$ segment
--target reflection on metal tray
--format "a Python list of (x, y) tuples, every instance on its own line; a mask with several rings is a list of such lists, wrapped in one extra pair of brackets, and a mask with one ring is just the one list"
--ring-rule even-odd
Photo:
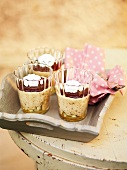
[(94, 106), (89, 106), (86, 118), (84, 120), (77, 122), (67, 122), (61, 119), (58, 112), (58, 108), (57, 99), (56, 95), (51, 96), (51, 105), (49, 111), (45, 114), (44, 115), (33, 113), (23, 113), (20, 107), (20, 104), (13, 74), (8, 74), (4, 79), (2, 83), (2, 88), (0, 91), (0, 127), (7, 129), (12, 130), (31, 133), (59, 138), (63, 138), (66, 139), (79, 141), (88, 142), (95, 138), (95, 137), (99, 135), (100, 129), (102, 125), (104, 116), (106, 112), (114, 98), (114, 96), (113, 95), (109, 95), (98, 104)]

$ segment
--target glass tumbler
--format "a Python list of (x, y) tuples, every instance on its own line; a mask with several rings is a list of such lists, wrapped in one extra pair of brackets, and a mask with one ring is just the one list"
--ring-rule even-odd
[(47, 112), (49, 108), (49, 102), (52, 84), (52, 72), (53, 72), (51, 68), (46, 66), (42, 67), (41, 65), (42, 70), (42, 74), (41, 76), (36, 74), (36, 68), (39, 66), (35, 64), (25, 64), (22, 66), (17, 68), (14, 72), (14, 73), (16, 80), (16, 84), (18, 89), (18, 93), (21, 105), (23, 112), (28, 113), (42, 113), (42, 114)]
[(51, 48), (43, 47), (45, 48), (41, 47), (37, 47), (39, 48), (31, 49), (30, 52), (29, 50), (27, 54), (29, 61), (27, 62), (32, 63), (37, 63), (38, 65), (38, 66), (36, 70), (36, 74), (41, 75), (42, 73), (41, 74), (42, 70), (40, 65), (39, 67), (39, 64), (45, 65), (52, 68), (53, 70), (52, 83), (51, 94), (54, 94), (55, 92), (55, 87), (54, 74), (56, 71), (60, 69), (63, 63), (64, 57), (64, 53), (62, 51)]
[(55, 88), (56, 86), (56, 92), (58, 100), (59, 109), (59, 113), (62, 119), (66, 120), (67, 121), (74, 122), (79, 121), (85, 118), (87, 114), (88, 102), (89, 102), (90, 94), (90, 84), (93, 78), (92, 73), (85, 70), (83, 70), (79, 68), (64, 68), (60, 70), (58, 70), (55, 74), (55, 79), (56, 83)]

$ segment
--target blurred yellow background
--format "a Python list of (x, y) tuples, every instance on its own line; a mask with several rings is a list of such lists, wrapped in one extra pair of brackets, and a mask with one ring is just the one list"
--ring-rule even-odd
[(68, 0), (36, 0), (17, 0), (1, 0), (0, 3), (0, 66), (0, 70), (4, 71), (6, 69), (8, 73), (9, 71), (15, 69), (13, 68), (20, 65), (27, 60), (26, 54), (28, 50), (32, 48), (42, 46), (46, 46), (63, 49), (67, 47), (83, 48), (85, 43), (91, 43), (91, 44), (105, 48), (127, 48), (127, 1), (125, 0)]
[[(103, 48), (127, 48), (127, 0), (17, 0), (0, 0), (0, 83), (5, 75), (11, 72), (18, 66), (23, 64), (27, 59), (27, 51), (32, 48), (42, 46), (46, 46), (55, 48), (64, 49), (67, 47), (72, 47), (80, 49), (83, 48), (85, 43), (89, 43)], [(33, 161), (31, 160), (19, 150), (10, 138), (6, 130), (0, 129), (0, 170), (14, 170), (35, 169)]]

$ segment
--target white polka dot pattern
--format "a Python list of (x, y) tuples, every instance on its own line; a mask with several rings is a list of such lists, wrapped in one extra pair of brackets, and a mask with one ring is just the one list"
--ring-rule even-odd
[(107, 75), (108, 80), (107, 81), (102, 78), (97, 74), (94, 75), (94, 78), (91, 84), (90, 94), (91, 94), (90, 100), (89, 103), (90, 104), (92, 105), (103, 99), (106, 95), (107, 94), (114, 94), (116, 91), (112, 88), (117, 87), (122, 89), (119, 90), (123, 96), (124, 92), (125, 94), (125, 89), (123, 87), (127, 86), (126, 85), (127, 80), (126, 75), (122, 68), (120, 67), (122, 66), (116, 66), (116, 67), (108, 71), (106, 77)]
[[(71, 67), (76, 67), (85, 69), (91, 71), (94, 73), (94, 77), (92, 83), (91, 82), (90, 95), (91, 96), (90, 99), (89, 104), (94, 104), (101, 100), (108, 94), (113, 94), (117, 91), (113, 89), (115, 88), (114, 87), (122, 88), (119, 90), (123, 95), (123, 91), (125, 90), (121, 89), (126, 86), (126, 75), (121, 67), (122, 66), (117, 66), (107, 72), (105, 70), (105, 59), (104, 50), (91, 45), (86, 44), (84, 50), (80, 50), (69, 48), (66, 49), (65, 54), (65, 66), (66, 68)], [(95, 74), (98, 73), (100, 74)]]
[(94, 71), (96, 73), (103, 72), (105, 70), (105, 66), (104, 59), (105, 58), (104, 51), (103, 49), (95, 47), (95, 46), (88, 45), (86, 44), (84, 49), (83, 50), (79, 50), (70, 48), (66, 48), (65, 55), (65, 66), (66, 68), (74, 66), (75, 67), (83, 68), (89, 70), (87, 69)]
[(110, 88), (114, 88), (114, 87), (119, 85), (120, 86), (124, 86), (125, 85), (125, 81), (126, 77), (125, 73), (122, 68), (123, 67), (116, 65), (118, 66), (114, 66), (116, 67), (114, 68), (110, 70), (109, 69), (108, 76), (108, 84)]
[(94, 104), (101, 100), (107, 93), (114, 94), (115, 92), (114, 90), (110, 89), (107, 85), (107, 81), (106, 81), (97, 74), (96, 75), (95, 73), (94, 78), (91, 84), (90, 93), (91, 97), (89, 103), (90, 104)]
[[(93, 46), (87, 44), (88, 45), (85, 45), (84, 51), (85, 63), (89, 63), (88, 64), (86, 68), (86, 69), (90, 68), (88, 69), (95, 71), (93, 72), (97, 73), (101, 72), (105, 70), (105, 66), (104, 59), (105, 57), (104, 50), (100, 48)], [(89, 55), (89, 57), (86, 57), (86, 55)], [(90, 46), (90, 48), (88, 47)]]
[(73, 66), (79, 68), (81, 68), (82, 67), (83, 69), (83, 63), (85, 63), (84, 58), (85, 60), (83, 51), (79, 51), (75, 49), (67, 48), (65, 52), (65, 66), (66, 68), (73, 67)]

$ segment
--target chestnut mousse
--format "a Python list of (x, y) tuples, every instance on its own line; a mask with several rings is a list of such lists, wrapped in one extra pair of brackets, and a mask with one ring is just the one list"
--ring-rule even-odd
[(50, 80), (44, 77), (38, 76), (40, 75), (32, 74), (28, 74), (28, 75), (23, 77), (22, 79), (18, 79), (17, 83), (18, 91), (19, 96), (21, 105), (23, 112), (27, 112), (34, 113), (32, 112), (41, 113), (45, 113), (49, 108), (49, 100), (51, 87), (50, 86)]
[[(40, 64), (35, 64), (37, 65), (32, 69), (34, 69), (34, 73), (39, 74), (37, 75), (43, 76), (44, 72), (43, 68), (45, 67), (43, 66), (47, 66), (52, 68), (53, 69), (53, 73), (54, 73), (62, 66), (62, 60), (58, 58), (56, 58), (50, 54), (44, 54), (40, 56), (36, 59), (36, 62)], [(52, 76), (52, 83), (51, 94), (54, 94), (55, 90), (55, 85), (54, 74)]]
[(64, 120), (71, 121), (78, 121), (84, 119), (86, 116), (88, 104), (89, 98), (88, 85), (81, 85), (78, 81), (74, 80), (69, 80), (65, 82), (67, 83), (61, 83), (59, 88), (58, 90), (58, 86), (56, 86), (56, 90), (58, 98), (59, 109), (60, 115)]

